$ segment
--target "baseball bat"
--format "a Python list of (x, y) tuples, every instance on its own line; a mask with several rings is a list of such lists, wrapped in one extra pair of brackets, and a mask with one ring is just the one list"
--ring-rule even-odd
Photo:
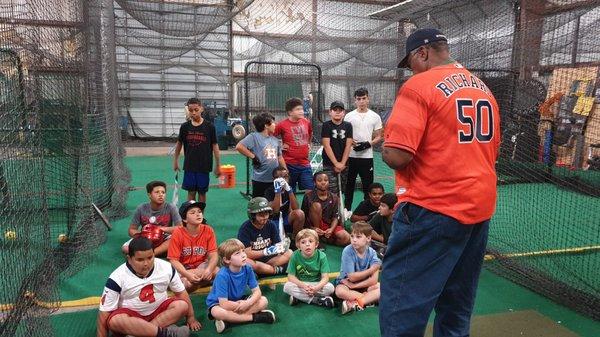
[(178, 172), (176, 172), (175, 177), (175, 182), (173, 190), (172, 203), (175, 207), (178, 207), (178, 198), (179, 200), (178, 191)]
[(338, 186), (339, 206), (339, 211), (342, 224), (345, 222), (345, 214), (343, 214), (344, 210), (344, 205), (343, 201), (342, 188), (341, 174), (339, 173), (337, 174)]

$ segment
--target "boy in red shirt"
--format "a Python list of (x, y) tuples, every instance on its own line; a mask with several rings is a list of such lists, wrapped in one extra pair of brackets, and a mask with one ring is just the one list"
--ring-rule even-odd
[(278, 123), (275, 129), (274, 135), (281, 138), (283, 143), (283, 156), (290, 175), (290, 186), (295, 192), (297, 182), (300, 190), (312, 190), (314, 186), (312, 178), (312, 173), (310, 163), (308, 158), (309, 154), (309, 150), (312, 133), (312, 127), (309, 121), (304, 118), (303, 101), (298, 98), (289, 98), (285, 104), (285, 108), (288, 114), (288, 118)]
[(183, 282), (187, 291), (191, 293), (200, 287), (210, 285), (218, 271), (217, 265), (218, 261), (218, 257), (215, 233), (209, 225), (203, 224), (203, 211), (206, 204), (190, 200), (183, 203), (179, 210), (184, 226), (177, 228), (172, 234), (167, 257), (173, 266), (181, 276)]

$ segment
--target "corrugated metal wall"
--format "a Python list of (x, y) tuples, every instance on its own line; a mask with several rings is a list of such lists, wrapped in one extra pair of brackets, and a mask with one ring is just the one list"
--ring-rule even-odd
[(150, 29), (142, 24), (115, 3), (115, 15), (116, 55), (119, 92), (119, 110), (122, 117), (129, 117), (128, 134), (132, 136), (145, 137), (175, 137), (184, 118), (184, 103), (191, 97), (196, 97), (207, 103), (221, 107), (227, 106), (229, 98), (228, 86), (229, 76), (229, 25), (225, 24), (203, 37), (190, 38), (170, 36)]

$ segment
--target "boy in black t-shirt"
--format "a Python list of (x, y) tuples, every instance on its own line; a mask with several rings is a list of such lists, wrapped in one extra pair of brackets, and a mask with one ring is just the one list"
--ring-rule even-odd
[(394, 208), (397, 201), (397, 196), (392, 193), (386, 193), (381, 197), (380, 204), (378, 211), (374, 216), (368, 223), (373, 227), (372, 239), (381, 243), (386, 244), (391, 233), (392, 228)]
[(330, 182), (330, 190), (337, 195), (339, 190), (339, 187), (337, 179), (339, 173), (342, 181), (342, 193), (345, 189), (348, 169), (347, 165), (350, 152), (353, 142), (353, 136), (352, 125), (344, 120), (345, 112), (345, 108), (343, 103), (339, 101), (335, 101), (331, 103), (329, 112), (331, 120), (323, 123), (321, 133), (323, 148), (323, 170), (328, 174)]
[(184, 152), (184, 177), (182, 185), (182, 189), (188, 191), (187, 200), (196, 200), (196, 193), (198, 193), (198, 201), (205, 202), (210, 180), (209, 174), (212, 170), (213, 161), (212, 158), (214, 153), (215, 163), (214, 173), (217, 178), (220, 174), (220, 154), (217, 142), (215, 127), (201, 116), (204, 109), (200, 100), (191, 97), (186, 104), (189, 114), (190, 119), (181, 125), (174, 155), (173, 167), (175, 171), (179, 171), (179, 156), (183, 146)]
[(350, 222), (364, 221), (368, 222), (377, 212), (379, 208), (381, 198), (384, 194), (384, 187), (379, 183), (375, 182), (370, 185), (368, 191), (369, 199), (361, 201), (361, 202), (357, 207), (350, 218)]
[(386, 193), (381, 198), (378, 212), (373, 217), (369, 222), (373, 229), (371, 236), (371, 246), (377, 253), (380, 258), (384, 257), (387, 247), (387, 243), (392, 230), (393, 222), (394, 208), (398, 200), (396, 195), (393, 193)]

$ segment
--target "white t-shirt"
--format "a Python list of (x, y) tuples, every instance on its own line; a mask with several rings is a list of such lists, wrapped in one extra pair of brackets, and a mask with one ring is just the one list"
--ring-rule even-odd
[(142, 278), (136, 275), (130, 265), (126, 263), (119, 266), (109, 277), (106, 283), (98, 310), (108, 312), (113, 311), (119, 308), (127, 308), (135, 311), (142, 315), (146, 316), (152, 314), (168, 297), (167, 288), (174, 292), (183, 292), (185, 288), (181, 280), (179, 275), (170, 263), (155, 257), (154, 262), (154, 267), (151, 272), (146, 278)]
[[(353, 140), (357, 142), (370, 141), (372, 140), (374, 131), (382, 129), (382, 121), (380, 116), (369, 108), (368, 111), (364, 113), (360, 113), (356, 110), (351, 111), (345, 116), (344, 120), (352, 124), (353, 130)], [(369, 148), (363, 151), (356, 152), (352, 149), (350, 153), (350, 157), (355, 158), (373, 158), (373, 148)]]

